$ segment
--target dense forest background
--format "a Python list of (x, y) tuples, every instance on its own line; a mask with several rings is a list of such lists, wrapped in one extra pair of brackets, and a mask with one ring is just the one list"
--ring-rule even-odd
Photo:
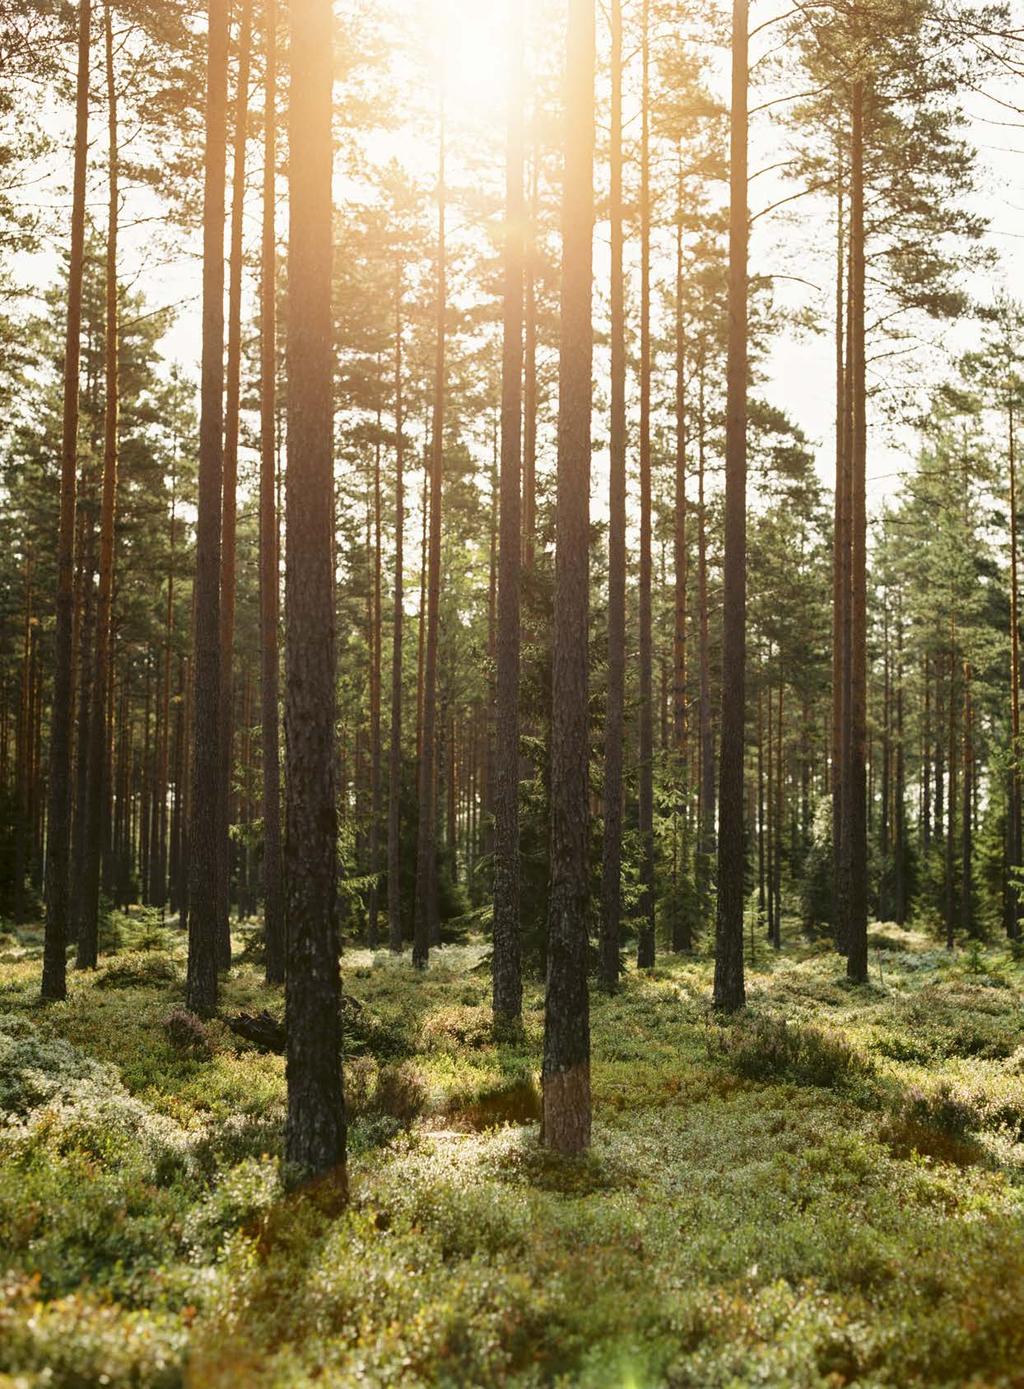
[(1023, 33), (1014, 7), (933, 0), (799, 0), (793, 7), (644, 0), (386, 0), (9, 3), (0, 12), (0, 985), (0, 1380), (5, 1384), (297, 1384), (1017, 1384), (1024, 1158), (1019, 434), (1024, 398), (1024, 303), (1013, 294)]

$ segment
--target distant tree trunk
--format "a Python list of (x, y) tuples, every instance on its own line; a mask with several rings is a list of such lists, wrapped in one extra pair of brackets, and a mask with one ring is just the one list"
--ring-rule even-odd
[(864, 84), (860, 78), (853, 83), (850, 214), (851, 292), (849, 311), (851, 319), (850, 388), (852, 396), (853, 448), (850, 463), (850, 651), (849, 690), (850, 760), (846, 817), (850, 844), (849, 865), (849, 904), (847, 974), (852, 982), (867, 982), (867, 806), (866, 781), (866, 432), (864, 160), (863, 156)]
[(525, 256), (523, 407), (522, 442), (523, 464), (523, 562), (527, 571), (533, 567), (536, 536), (536, 467), (538, 386), (537, 379), (537, 348), (538, 344), (536, 279), (537, 275), (537, 229), (539, 213), (540, 168), (541, 156), (539, 139), (535, 131), (530, 171), (531, 193)]
[(774, 820), (774, 849), (773, 878), (775, 898), (774, 902), (772, 944), (776, 950), (781, 949), (781, 879), (785, 797), (784, 752), (784, 694), (785, 682), (780, 668), (776, 728), (777, 747), (775, 759), (776, 798)]
[(713, 727), (712, 722), (707, 547), (707, 511), (705, 497), (706, 456), (705, 363), (702, 343), (698, 371), (698, 610), (699, 638), (699, 726), (700, 743), (699, 826), (697, 857), (697, 883), (703, 911), (706, 907), (711, 885), (711, 872), (715, 849), (715, 763)]
[(1011, 757), (1009, 815), (1010, 880), (1007, 931), (1010, 938), (1015, 940), (1019, 937), (1020, 904), (1021, 892), (1015, 875), (1022, 867), (1022, 821), (1020, 698), (1020, 639), (1017, 499), (1015, 422), (1013, 405), (1011, 400), (1008, 405), (1008, 437), (1010, 504), (1010, 603), (1011, 669)]
[(263, 880), (266, 982), (274, 984), (284, 982), (286, 955), (280, 809), (279, 658), (279, 554), (276, 491), (276, 212), (277, 54), (277, 0), (264, 0), (265, 86), (265, 115), (260, 302), (260, 554), (261, 721), (263, 793)]
[(899, 926), (905, 925), (908, 913), (906, 871), (905, 755), (904, 740), (904, 703), (903, 624), (902, 601), (898, 608), (896, 693), (896, 722), (894, 792), (894, 919)]
[[(674, 607), (672, 700), (672, 743), (676, 766), (675, 817), (682, 820), (684, 832), (689, 826), (688, 786), (687, 647), (687, 615), (688, 553), (686, 480), (686, 403), (683, 283), (683, 199), (682, 158), (680, 150), (678, 158), (676, 225), (675, 301), (675, 461), (673, 521)], [(693, 945), (689, 919), (676, 905), (672, 923), (672, 945), (674, 951), (689, 950)], [(679, 866), (686, 872), (686, 862)]]
[(592, 401), (593, 330), (591, 314), (592, 278), (595, 25), (593, 0), (569, 0), (566, 73), (557, 489), (551, 740), (551, 871), (543, 1078), (542, 1142), (562, 1154), (576, 1154), (589, 1147), (591, 1122), (589, 1007), (587, 978), (589, 896), (588, 683), (590, 426)]
[(843, 168), (840, 144), (837, 178), (836, 288), (835, 297), (836, 417), (833, 560), (832, 697), (832, 870), (833, 924), (837, 948), (845, 953), (847, 933), (846, 885), (843, 873), (843, 822), (848, 771), (845, 760), (847, 717), (845, 699), (847, 687), (846, 642), (849, 596), (849, 458), (846, 446), (848, 405), (846, 387), (844, 288), (846, 250), (845, 246)]
[(188, 928), (189, 932), (187, 1005), (199, 1014), (212, 1014), (217, 1002), (218, 937), (217, 896), (218, 793), (220, 758), (220, 562), (224, 402), (223, 395), (225, 169), (227, 134), (228, 0), (209, 0), (204, 173), (202, 366), (195, 579), (194, 583), (193, 740), (189, 818)]
[(748, 224), (747, 193), (747, 121), (748, 35), (747, 0), (734, 0), (732, 27), (732, 102), (730, 122), (730, 217), (728, 299), (729, 306), (726, 381), (726, 468), (721, 740), (719, 785), (718, 867), (714, 1004), (719, 1010), (734, 1011), (745, 1003), (743, 970), (744, 846), (744, 765), (746, 647), (746, 588), (747, 270)]
[(396, 444), (394, 594), (389, 764), (388, 835), (388, 897), (389, 949), (401, 954), (403, 943), (401, 908), (401, 779), (403, 609), (404, 525), (405, 519), (404, 470), (403, 327), (403, 282), (401, 264), (396, 262), (394, 311), (395, 315), (394, 401)]
[[(379, 943), (379, 849), (381, 798), (381, 677), (382, 655), (381, 508), (381, 408), (378, 402), (377, 419), (377, 437), (374, 448), (372, 571), (370, 578), (370, 635), (371, 657), (370, 680), (370, 818), (368, 838), (368, 870), (371, 880), (367, 896), (368, 942), (370, 949), (376, 950)], [(383, 385), (378, 375), (377, 390), (380, 395)]]
[(414, 913), (413, 964), (424, 969), (428, 964), (432, 921), (437, 915), (436, 896), (435, 791), (436, 773), (437, 679), (442, 517), (442, 496), (446, 379), (446, 214), (445, 169), (446, 145), (443, 97), (440, 116), (437, 203), (437, 226), (434, 383), (430, 475), (430, 502), (422, 724), (419, 769), (419, 815)]
[(975, 936), (972, 907), (973, 806), (974, 770), (973, 741), (973, 707), (971, 686), (972, 674), (970, 663), (966, 658), (963, 663), (962, 748), (961, 880), (960, 889), (960, 927), (966, 936)]
[(49, 759), (49, 794), (46, 863), (46, 920), (41, 994), (44, 1000), (63, 1000), (66, 996), (66, 952), (69, 922), (69, 869), (72, 760), (74, 577), (79, 390), (88, 123), (91, 0), (80, 0), (73, 184), (64, 366), (60, 506), (57, 565), (56, 627), (54, 641), (54, 671)]
[(500, 486), (500, 527), (496, 664), (496, 707), (495, 730), (493, 954), (493, 1015), (496, 1034), (513, 1032), (521, 1026), (522, 1003), (519, 847), (519, 768), (520, 578), (522, 546), (521, 499), (520, 493), (525, 234), (523, 99), (524, 95), (524, 0), (509, 0), (509, 68), (506, 173), (506, 230), (504, 262)]
[(955, 822), (957, 757), (956, 752), (956, 632), (955, 617), (950, 617), (949, 675), (947, 703), (948, 725), (948, 787), (946, 825), (945, 863), (946, 919), (946, 948), (952, 950), (955, 945), (956, 888), (955, 879)]
[(227, 365), (222, 490), (222, 529), (220, 563), (220, 696), (217, 870), (218, 964), (223, 971), (231, 966), (229, 908), (232, 850), (230, 838), (234, 735), (234, 692), (233, 663), (236, 581), (237, 482), (241, 378), (241, 315), (248, 97), (253, 0), (241, 0), (235, 104), (229, 275)]
[(286, 579), (286, 845), (288, 909), (286, 991), (288, 1112), (285, 1146), (286, 1160), (306, 1178), (332, 1172), (339, 1186), (345, 1185), (346, 1129), (342, 1081), (339, 952), (336, 891), (337, 813), (336, 805), (333, 424), (332, 217), (332, 164), (333, 14), (330, 0), (291, 0), (291, 72), (303, 75), (290, 89), (289, 148), (294, 157), (289, 162), (290, 210), (287, 334), (288, 385)]
[(114, 67), (111, 4), (104, 4), (108, 124), (109, 197), (105, 276), (105, 388), (103, 472), (100, 522), (99, 584), (96, 623), (96, 651), (88, 746), (88, 777), (83, 884), (84, 908), (76, 962), (80, 970), (97, 967), (101, 854), (104, 835), (104, 804), (107, 792), (107, 708), (111, 677), (112, 616), (118, 447), (118, 309), (117, 302), (118, 158), (117, 106)]
[(611, 46), (610, 223), (611, 249), (610, 288), (610, 422), (608, 569), (608, 662), (604, 744), (602, 899), (600, 975), (604, 989), (615, 989), (620, 970), (621, 872), (623, 825), (623, 786), (625, 675), (626, 506), (626, 372), (622, 118), (623, 49), (621, 0), (611, 0)]
[(640, 705), (639, 710), (638, 823), (640, 843), (640, 888), (637, 968), (653, 968), (655, 961), (655, 855), (653, 817), (654, 708), (653, 681), (651, 453), (651, 325), (650, 252), (651, 230), (650, 146), (650, 79), (649, 0), (643, 0), (641, 11), (642, 38), (641, 149), (640, 225), (641, 239), (640, 388), (640, 451), (639, 678)]

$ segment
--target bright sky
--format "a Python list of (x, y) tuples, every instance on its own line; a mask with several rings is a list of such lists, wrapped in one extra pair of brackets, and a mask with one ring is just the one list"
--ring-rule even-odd
[[(503, 119), (504, 6), (479, 0), (408, 0), (412, 20), (436, 38), (444, 31), (448, 117), (457, 150), (460, 130), (490, 128), (497, 141)], [(999, 104), (1016, 98), (1008, 80), (989, 82), (986, 94), (971, 94), (966, 108), (970, 136), (980, 152), (979, 205), (993, 225), (987, 240), (1000, 253), (999, 269), (977, 271), (970, 286), (981, 300), (991, 300), (999, 287), (1019, 285), (1024, 264), (1024, 138), (1015, 114)], [(825, 207), (806, 199), (794, 203), (786, 213), (756, 220), (751, 245), (751, 272), (797, 275), (803, 283), (779, 279), (775, 291), (780, 302), (796, 309), (813, 305), (828, 319), (832, 293), (832, 239)], [(820, 475), (828, 483), (832, 469), (833, 360), (830, 336), (797, 335), (788, 331), (779, 336), (767, 362), (764, 394), (788, 411), (818, 447)], [(181, 304), (179, 317), (165, 344), (167, 355), (197, 374), (199, 339), (198, 244), (180, 244), (154, 254), (153, 223), (143, 220), (122, 235), (123, 272), (155, 304)], [(868, 485), (873, 504), (893, 492), (914, 444), (908, 429), (889, 430), (875, 415), (872, 424)], [(900, 370), (925, 385), (944, 376), (953, 357), (971, 341), (972, 325), (935, 329)], [(779, 132), (764, 115), (755, 117), (751, 132), (751, 171), (779, 159)], [(21, 278), (42, 288), (55, 277), (57, 245), (20, 263)], [(63, 203), (70, 170), (65, 167), (59, 180), (48, 179), (28, 191), (33, 200)], [(428, 177), (435, 157), (433, 149), (420, 143), (402, 148), (402, 157)], [(779, 195), (770, 175), (751, 184), (751, 213)], [(754, 0), (751, 26), (790, 8), (776, 0)], [(150, 216), (153, 209), (134, 193), (125, 220)], [(70, 136), (70, 113), (54, 113), (52, 120), (67, 141)], [(250, 235), (258, 234), (258, 201), (254, 196), (249, 209)], [(104, 193), (98, 183), (93, 190), (98, 220), (102, 221)], [(601, 266), (603, 230), (599, 227), (595, 266)], [(94, 115), (93, 140), (102, 139), (101, 123)], [(715, 64), (721, 82), (725, 77), (724, 57)], [(603, 469), (599, 458), (594, 471), (597, 485)], [(889, 362), (875, 372), (891, 372)]]

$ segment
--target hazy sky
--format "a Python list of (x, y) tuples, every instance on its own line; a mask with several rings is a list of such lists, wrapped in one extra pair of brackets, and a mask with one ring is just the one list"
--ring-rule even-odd
[[(969, 94), (965, 107), (970, 137), (979, 150), (979, 206), (993, 224), (986, 241), (999, 252), (999, 268), (974, 271), (969, 282), (976, 296), (989, 301), (1001, 287), (1014, 294), (1024, 262), (1024, 140), (1019, 119), (999, 101), (1013, 102), (1015, 95), (1009, 79), (988, 82), (987, 94)], [(504, 111), (501, 75), (502, 6), (471, 0), (408, 0), (415, 17), (436, 29), (439, 13), (447, 11), (446, 60), (449, 116), (457, 144), (459, 130), (481, 125), (493, 132), (496, 150)], [(785, 212), (755, 221), (751, 245), (751, 272), (795, 276), (775, 281), (778, 301), (795, 309), (817, 307), (826, 323), (833, 307), (833, 243), (826, 206), (809, 198), (792, 203)], [(155, 254), (152, 222), (131, 226), (133, 219), (151, 216), (154, 208), (136, 193), (128, 196), (122, 245), (122, 273), (155, 304), (180, 304), (179, 317), (165, 343), (166, 354), (197, 375), (199, 348), (199, 267), (197, 243), (177, 244)], [(822, 479), (831, 480), (834, 398), (834, 363), (831, 336), (786, 332), (779, 335), (767, 361), (764, 394), (789, 412), (816, 445)], [(970, 343), (974, 329), (970, 322), (952, 326), (932, 325), (914, 352), (896, 369), (900, 379), (919, 384), (907, 399), (920, 405), (924, 385), (945, 375), (954, 356)], [(869, 491), (875, 504), (894, 490), (914, 444), (910, 430), (886, 426), (874, 411), (869, 452)], [(779, 160), (786, 136), (763, 115), (754, 117), (751, 133), (751, 171)], [(57, 244), (17, 266), (26, 282), (43, 287), (55, 277)], [(28, 201), (62, 204), (70, 171), (66, 164), (57, 178), (47, 177), (25, 191)], [(751, 180), (751, 213), (786, 191), (773, 175)], [(417, 140), (401, 150), (404, 159), (429, 177), (434, 151)], [(790, 7), (766, 0), (752, 7), (752, 26)], [(70, 113), (55, 112), (47, 118), (66, 141), (70, 134)], [(894, 368), (889, 360), (871, 368), (875, 381), (891, 384)], [(253, 196), (248, 211), (248, 235), (258, 236), (258, 197)], [(92, 189), (96, 218), (102, 222), (105, 194), (99, 182)], [(603, 260), (602, 231), (599, 227), (595, 266), (599, 273)], [(716, 81), (725, 79), (724, 55), (715, 61)], [(93, 139), (102, 139), (101, 122), (94, 116)], [(598, 492), (602, 468), (599, 458), (594, 473)]]

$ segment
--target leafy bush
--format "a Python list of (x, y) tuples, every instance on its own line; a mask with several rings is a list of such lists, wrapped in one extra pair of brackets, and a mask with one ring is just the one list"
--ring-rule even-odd
[(766, 1015), (744, 1018), (712, 1034), (711, 1052), (720, 1055), (736, 1073), (747, 1079), (764, 1082), (781, 1081), (838, 1089), (856, 1084), (872, 1073), (871, 1062), (841, 1035), (828, 1033), (822, 1028), (809, 1024), (793, 1024), (777, 1016)]

